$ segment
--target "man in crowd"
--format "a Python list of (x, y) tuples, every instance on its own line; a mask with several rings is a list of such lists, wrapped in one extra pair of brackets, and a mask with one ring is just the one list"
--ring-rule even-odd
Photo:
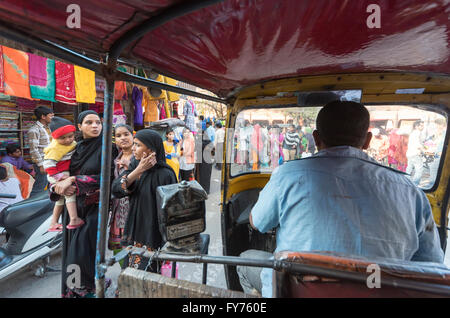
[(222, 125), (219, 121), (217, 121), (215, 126), (216, 126), (215, 138), (214, 143), (215, 145), (216, 163), (215, 167), (220, 170), (221, 170), (223, 161), (223, 149), (225, 134), (225, 130)]
[(297, 152), (297, 148), (300, 146), (301, 140), (300, 135), (296, 132), (295, 128), (296, 129), (295, 125), (290, 125), (288, 131), (286, 132), (283, 144), (283, 151), (284, 159), (285, 161), (294, 160), (296, 157)]
[(18, 169), (23, 170), (32, 175), (34, 175), (34, 172), (33, 165), (24, 160), (21, 150), (19, 146), (15, 144), (10, 144), (6, 146), (6, 151), (7, 155), (6, 156), (2, 158), (2, 163), (9, 163), (13, 165)]
[(213, 126), (212, 125), (211, 121), (207, 121), (206, 124), (206, 133), (208, 136), (211, 142), (214, 143), (215, 141), (215, 130)]
[(30, 144), (30, 152), (33, 163), (35, 173), (35, 182), (30, 197), (35, 195), (43, 191), (47, 185), (47, 179), (45, 171), (43, 167), (44, 155), (44, 150), (50, 143), (51, 134), (48, 126), (50, 123), (54, 115), (53, 110), (44, 106), (39, 106), (34, 111), (37, 121), (28, 131), (28, 137)]
[[(363, 105), (355, 102), (334, 101), (328, 104), (319, 112), (317, 119), (317, 129), (312, 133), (319, 152), (307, 160), (297, 160), (285, 163), (274, 171), (269, 181), (261, 192), (258, 200), (250, 213), (250, 226), (263, 233), (277, 227), (276, 251), (326, 251), (368, 257), (381, 257), (404, 260), (438, 262), (442, 263), (444, 255), (440, 245), (439, 237), (428, 200), (424, 193), (402, 173), (380, 165), (363, 151), (369, 147), (372, 135), (369, 131), (370, 114)], [(272, 269), (238, 266), (237, 270), (243, 290), (249, 294), (255, 290), (262, 293), (263, 297), (272, 297)], [(263, 259), (271, 258), (273, 254), (263, 251), (249, 250), (242, 253), (240, 257)]]

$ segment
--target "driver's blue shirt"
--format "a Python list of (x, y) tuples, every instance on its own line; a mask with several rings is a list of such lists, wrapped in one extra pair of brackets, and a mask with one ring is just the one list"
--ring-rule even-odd
[[(259, 198), (251, 212), (254, 226), (262, 233), (277, 227), (277, 246), (275, 251), (328, 251), (370, 257), (383, 257), (404, 260), (438, 262), (442, 263), (444, 255), (440, 245), (439, 236), (432, 214), (431, 208), (424, 192), (415, 186), (404, 174), (382, 166), (372, 159), (362, 150), (348, 146), (327, 148), (308, 158), (287, 162), (275, 170), (266, 186), (260, 193)], [(263, 297), (272, 297), (272, 269), (264, 268), (261, 274)]]

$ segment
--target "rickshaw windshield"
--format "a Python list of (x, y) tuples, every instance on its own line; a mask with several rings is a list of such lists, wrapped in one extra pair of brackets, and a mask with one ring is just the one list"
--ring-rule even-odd
[[(409, 174), (412, 181), (424, 190), (431, 189), (435, 184), (440, 166), (446, 133), (447, 121), (446, 116), (428, 109), (421, 109), (416, 105), (377, 105), (375, 106), (366, 106), (369, 111), (371, 120), (369, 130), (373, 135), (369, 148), (365, 152), (380, 164)], [(312, 133), (315, 129), (316, 118), (321, 107), (303, 107), (294, 106), (290, 107), (255, 108), (245, 109), (238, 114), (230, 142), (232, 146), (228, 148), (227, 158), (231, 161), (231, 177), (247, 173), (270, 173), (277, 167), (287, 161), (305, 158), (314, 155), (317, 151)]]

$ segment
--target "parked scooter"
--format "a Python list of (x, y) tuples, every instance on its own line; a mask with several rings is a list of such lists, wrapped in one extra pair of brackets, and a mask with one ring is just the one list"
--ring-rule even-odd
[[(0, 248), (0, 281), (8, 277), (14, 273), (28, 266), (37, 265), (36, 275), (43, 277), (47, 271), (56, 271), (48, 266), (49, 258), (50, 254), (62, 246), (62, 232), (48, 232), (48, 230), (51, 220), (54, 203), (50, 200), (47, 191), (43, 193), (23, 201), (12, 204), (0, 212), (0, 227), (4, 227), (8, 237), (7, 243)], [(4, 194), (0, 193), (0, 197), (7, 198), (11, 198), (11, 195)]]

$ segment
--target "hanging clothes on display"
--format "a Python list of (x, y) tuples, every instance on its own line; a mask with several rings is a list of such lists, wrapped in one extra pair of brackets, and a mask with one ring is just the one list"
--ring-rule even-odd
[(96, 95), (95, 76), (95, 72), (91, 70), (75, 65), (74, 68), (75, 79), (75, 83), (76, 101), (80, 103), (87, 103), (91, 104), (95, 103)]
[(104, 94), (106, 87), (106, 80), (97, 76), (95, 78), (96, 93), (96, 97), (95, 101), (98, 102), (104, 102)]
[(117, 81), (116, 83), (115, 81), (115, 99), (118, 100), (127, 100), (128, 97), (127, 94), (126, 82), (121, 81)]
[(178, 103), (176, 102), (170, 102), (170, 106), (172, 110), (173, 116), (173, 118), (178, 118), (179, 120), (178, 109)]
[(183, 110), (183, 115), (185, 116), (184, 121), (186, 125), (189, 129), (191, 132), (195, 133), (197, 132), (197, 128), (195, 124), (195, 118), (197, 115), (195, 104), (191, 101), (187, 100), (184, 105)]
[(62, 62), (55, 60), (55, 79), (56, 85), (55, 83), (56, 88), (55, 99), (58, 101), (68, 104), (75, 105), (76, 101), (75, 82), (74, 67), (73, 65)]
[(92, 110), (98, 113), (98, 114), (102, 114), (104, 111), (104, 102), (95, 102), (94, 104), (90, 104), (89, 106), (89, 110)]
[(166, 118), (172, 118), (172, 114), (171, 113), (169, 104), (167, 99), (164, 99), (163, 102), (166, 114)]
[[(117, 100), (127, 100), (128, 98), (126, 83), (127, 82), (121, 81), (116, 81), (115, 84), (115, 95), (114, 99)], [(117, 70), (125, 72), (127, 72), (127, 70), (124, 66), (120, 66), (116, 68), (118, 69)]]
[(142, 91), (143, 91), (143, 95), (142, 106), (144, 110), (144, 125), (147, 126), (152, 122), (158, 121), (159, 117), (159, 113), (157, 105), (158, 104), (157, 100), (153, 100), (147, 88), (143, 88)]
[(8, 95), (30, 99), (32, 98), (30, 93), (29, 80), (29, 57), (27, 53), (7, 47), (3, 46), (4, 76), (5, 94)]
[(141, 89), (136, 86), (134, 86), (132, 92), (132, 101), (135, 109), (134, 116), (134, 124), (139, 126), (143, 126), (143, 116), (142, 105), (143, 93)]
[(160, 120), (165, 119), (167, 118), (166, 113), (165, 105), (164, 104), (164, 100), (160, 100), (158, 104), (158, 109), (160, 109), (160, 118), (159, 118)]
[(113, 123), (113, 125), (124, 124), (126, 124), (126, 116), (123, 110), (121, 103), (116, 101), (114, 104)]
[(54, 60), (39, 56), (34, 54), (28, 53), (29, 57), (29, 80), (31, 96), (33, 98), (55, 102), (55, 62)]

